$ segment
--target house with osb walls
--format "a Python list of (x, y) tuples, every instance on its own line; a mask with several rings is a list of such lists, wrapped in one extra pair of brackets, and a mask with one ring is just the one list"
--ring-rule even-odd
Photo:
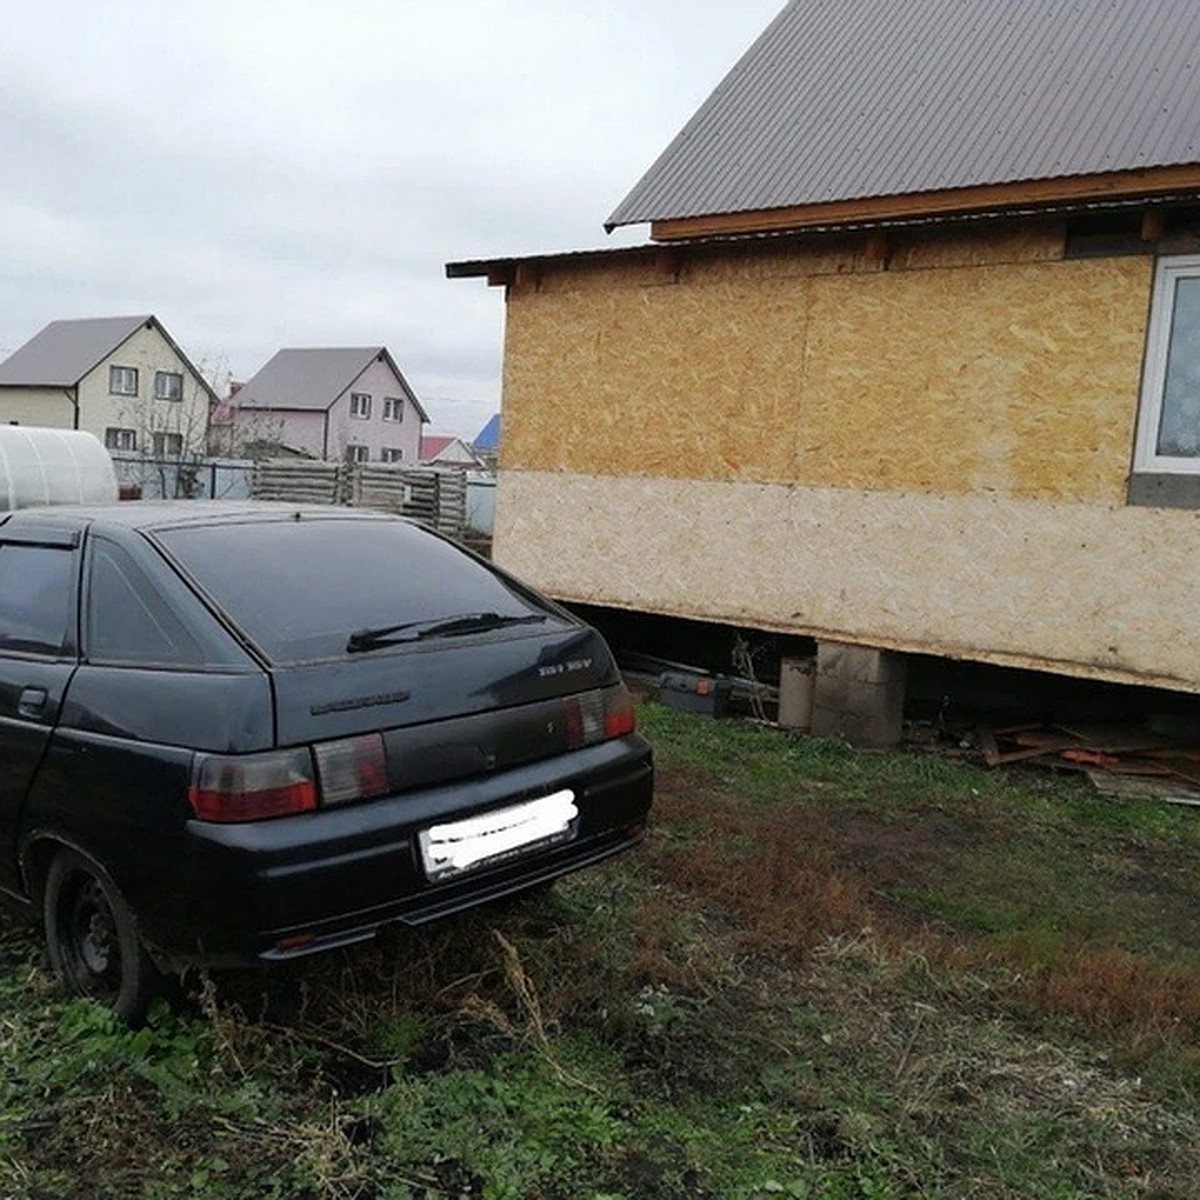
[(564, 601), (806, 636), (818, 643), (814, 730), (883, 745), (899, 736), (907, 656), (931, 656), (1200, 693), (1200, 643), (1193, 626), (1200, 581), (1200, 6), (1188, 0), (1064, 4), (1058, 0), (791, 0), (608, 218), (607, 226), (649, 226), (643, 246), (450, 263), (449, 276), (482, 278), (506, 291), (503, 422), (494, 552), (499, 563)]

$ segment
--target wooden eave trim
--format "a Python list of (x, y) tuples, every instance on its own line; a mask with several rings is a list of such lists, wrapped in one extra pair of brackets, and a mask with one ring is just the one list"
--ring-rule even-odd
[(795, 207), (655, 221), (651, 223), (651, 239), (663, 242), (728, 234), (763, 232), (882, 220), (960, 214), (1035, 205), (1157, 196), (1200, 189), (1200, 164), (1183, 165), (1064, 178), (1027, 181), (804, 205)]

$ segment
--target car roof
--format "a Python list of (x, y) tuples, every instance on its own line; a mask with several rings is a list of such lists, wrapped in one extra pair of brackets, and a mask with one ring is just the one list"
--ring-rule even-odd
[(327, 505), (308, 505), (274, 501), (185, 500), (127, 501), (94, 505), (57, 505), (17, 510), (4, 516), (3, 524), (44, 524), (61, 528), (65, 526), (79, 527), (94, 523), (146, 531), (191, 525), (237, 524), (255, 520), (303, 519), (405, 520), (397, 514)]

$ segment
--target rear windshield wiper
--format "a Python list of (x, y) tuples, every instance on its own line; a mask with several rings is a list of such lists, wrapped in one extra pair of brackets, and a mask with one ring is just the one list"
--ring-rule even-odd
[(422, 640), (426, 638), (462, 635), (515, 625), (545, 622), (548, 618), (548, 614), (504, 615), (491, 611), (462, 614), (447, 618), (408, 622), (359, 630), (351, 633), (346, 645), (347, 652), (354, 653), (401, 642)]

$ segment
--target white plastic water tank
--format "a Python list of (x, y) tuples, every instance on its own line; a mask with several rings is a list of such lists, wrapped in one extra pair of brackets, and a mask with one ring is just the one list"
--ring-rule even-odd
[(118, 487), (111, 457), (101, 442), (92, 434), (80, 431), (13, 425), (0, 425), (0, 511), (52, 504), (90, 504), (115, 502), (118, 498)]

